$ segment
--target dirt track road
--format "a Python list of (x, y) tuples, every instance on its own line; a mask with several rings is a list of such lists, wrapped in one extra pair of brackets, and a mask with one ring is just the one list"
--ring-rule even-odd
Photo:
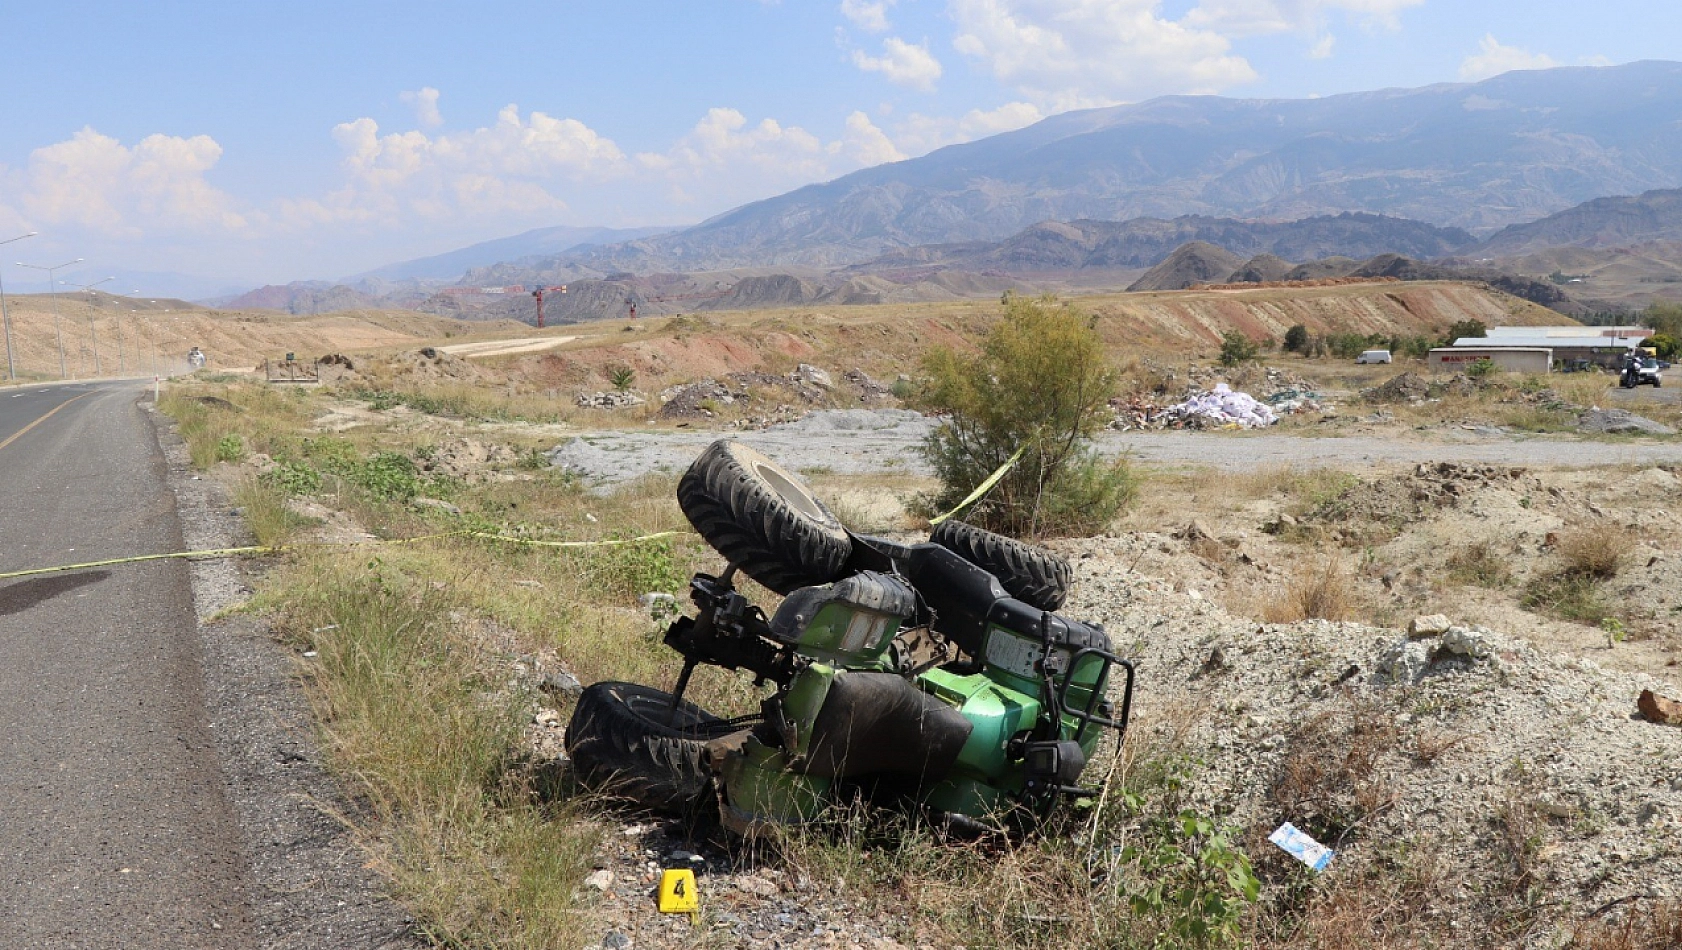
[(509, 355), (541, 351), (562, 345), (578, 338), (575, 334), (571, 336), (529, 337), (481, 342), (445, 345), (437, 347), (440, 351), (459, 357), (468, 358)]
[[(1432, 441), (1366, 436), (1309, 438), (1272, 432), (1234, 433), (1169, 431), (1106, 433), (1097, 440), (1100, 451), (1109, 456), (1127, 455), (1144, 466), (1241, 472), (1266, 467), (1377, 469), (1440, 461), (1569, 468), (1627, 464), (1682, 464), (1682, 443), (1657, 441), (1600, 441), (1559, 438), (1482, 437), (1469, 433), (1455, 441)], [(926, 475), (930, 473), (917, 448), (929, 430), (929, 421), (908, 419), (912, 414), (847, 412), (817, 413), (795, 423), (748, 431), (685, 430), (588, 432), (554, 450), (551, 459), (604, 486), (619, 483), (653, 470), (680, 471), (709, 443), (722, 437), (743, 441), (796, 470), (857, 474), (900, 473)]]

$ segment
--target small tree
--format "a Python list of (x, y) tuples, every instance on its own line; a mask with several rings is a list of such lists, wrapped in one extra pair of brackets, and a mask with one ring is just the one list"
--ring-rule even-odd
[(974, 356), (941, 347), (930, 352), (922, 362), (926, 379), (914, 402), (946, 417), (922, 447), (943, 487), (924, 502), (931, 513), (949, 511), (1021, 448), (1020, 460), (982, 501), (963, 514), (964, 520), (1008, 535), (1029, 536), (1097, 530), (1108, 523), (1133, 494), (1134, 480), (1124, 461), (1105, 462), (1090, 448), (1090, 439), (1110, 421), (1106, 403), (1118, 392), (1119, 377), (1106, 360), (1091, 318), (1050, 298), (1035, 299), (1012, 295), (1004, 301), (1005, 313)]
[(616, 391), (625, 392), (630, 390), (635, 384), (635, 371), (627, 366), (620, 366), (611, 370), (609, 374), (610, 381)]
[(1290, 327), (1285, 333), (1283, 348), (1289, 352), (1305, 352), (1309, 339), (1309, 333), (1304, 325), (1298, 324)]
[(1235, 366), (1256, 360), (1258, 350), (1257, 344), (1244, 334), (1236, 330), (1230, 330), (1223, 333), (1219, 361), (1224, 366)]
[(1642, 323), (1655, 331), (1655, 335), (1662, 334), (1673, 338), (1682, 338), (1682, 304), (1668, 301), (1657, 301), (1649, 305), (1642, 317)]
[(1478, 320), (1472, 319), (1457, 322), (1450, 326), (1446, 332), (1442, 342), (1442, 346), (1452, 346), (1457, 339), (1471, 337), (1477, 338), (1488, 337), (1486, 324)]
[(1664, 333), (1657, 333), (1642, 342), (1641, 346), (1651, 348), (1659, 359), (1670, 360), (1676, 356), (1679, 347), (1678, 342), (1674, 337)]

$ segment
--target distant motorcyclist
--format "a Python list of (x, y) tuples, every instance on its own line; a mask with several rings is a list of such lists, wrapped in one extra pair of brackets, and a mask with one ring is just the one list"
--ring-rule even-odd
[(1641, 354), (1635, 350), (1631, 350), (1626, 354), (1620, 378), (1620, 385), (1624, 388), (1636, 388), (1640, 382), (1640, 371), (1642, 364)]

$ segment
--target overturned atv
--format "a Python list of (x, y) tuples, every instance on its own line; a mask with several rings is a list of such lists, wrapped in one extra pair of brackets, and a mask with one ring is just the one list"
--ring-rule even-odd
[[(1067, 563), (1047, 552), (952, 520), (941, 524), (927, 543), (904, 545), (852, 534), (792, 474), (743, 444), (719, 440), (698, 456), (677, 486), (680, 505), (692, 525), (730, 564), (722, 578), (697, 573), (689, 586), (696, 613), (672, 623), (663, 639), (685, 659), (674, 693), (624, 682), (599, 682), (583, 692), (566, 733), (567, 749), (583, 782), (651, 807), (684, 812), (718, 801), (724, 825), (735, 832), (814, 818), (844, 790), (919, 802), (958, 821), (994, 825), (1013, 816), (1043, 816), (1064, 796), (1088, 794), (1078, 781), (1105, 727), (1125, 731), (1134, 677), (1133, 664), (1114, 655), (1102, 627), (1057, 616), (1071, 576)], [(693, 671), (701, 663), (747, 672), (777, 687), (754, 716), (723, 720), (682, 699)], [(733, 587), (738, 571), (785, 597), (770, 617)], [(1124, 672), (1118, 711), (1107, 695), (1115, 669)]]

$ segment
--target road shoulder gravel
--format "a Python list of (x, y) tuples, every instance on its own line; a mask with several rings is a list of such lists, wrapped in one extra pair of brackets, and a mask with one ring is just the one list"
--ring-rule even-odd
[[(248, 852), (252, 908), (261, 946), (273, 950), (407, 950), (427, 945), (414, 936), (415, 923), (405, 909), (387, 895), (384, 879), (366, 867), (367, 858), (352, 832), (358, 808), (343, 796), (325, 770), (311, 725), (311, 712), (296, 675), (297, 658), (274, 639), (264, 618), (250, 613), (227, 613), (248, 599), (247, 562), (217, 559), (192, 563), (192, 589), (204, 660), (204, 690), (227, 798), (234, 808)], [(186, 447), (167, 420), (159, 417), (146, 402), (167, 464), (169, 484), (175, 496), (184, 540), (189, 550), (217, 549), (251, 543), (247, 530), (219, 484), (193, 473)]]

